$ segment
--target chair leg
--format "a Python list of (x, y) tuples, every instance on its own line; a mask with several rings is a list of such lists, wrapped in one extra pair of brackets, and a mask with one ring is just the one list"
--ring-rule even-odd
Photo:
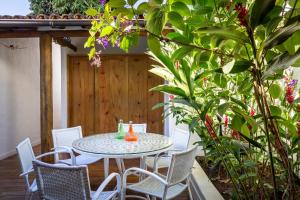
[[(146, 157), (144, 156), (140, 158), (140, 168), (146, 170)], [(139, 176), (139, 181), (143, 180), (145, 176), (142, 174)]]
[(109, 158), (104, 158), (104, 174), (105, 178), (107, 178), (109, 174)]
[(123, 174), (125, 170), (125, 169), (122, 168), (122, 163), (120, 158), (116, 158), (115, 161), (116, 159), (117, 166), (120, 173), (121, 174)]
[(191, 190), (190, 179), (188, 182), (188, 191), (190, 200), (193, 200), (192, 191)]

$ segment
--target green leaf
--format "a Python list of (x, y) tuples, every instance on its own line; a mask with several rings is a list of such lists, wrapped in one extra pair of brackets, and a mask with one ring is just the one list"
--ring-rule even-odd
[(210, 108), (213, 104), (215, 100), (210, 100), (210, 101), (206, 103), (203, 110), (200, 115), (200, 118), (204, 121), (205, 121), (205, 117)]
[(123, 37), (120, 44), (120, 48), (126, 52), (128, 52), (130, 45), (130, 41), (128, 37), (126, 36), (124, 37)]
[(264, 47), (265, 49), (269, 49), (273, 48), (273, 47), (283, 43), (284, 42), (292, 35), (298, 30), (300, 30), (300, 23), (296, 22), (292, 24), (291, 24), (280, 29), (268, 37), (265, 42)]
[(113, 31), (113, 27), (111, 26), (107, 26), (103, 28), (101, 32), (100, 37), (103, 37), (108, 35), (112, 33)]
[(177, 32), (172, 32), (167, 34), (167, 38), (171, 39), (172, 40), (188, 44), (191, 42), (188, 38)]
[(124, 0), (109, 0), (108, 5), (112, 8), (117, 8), (124, 7), (126, 5), (126, 1)]
[(146, 2), (142, 2), (144, 3), (139, 4), (137, 8), (137, 12), (141, 14), (142, 14), (148, 10), (149, 8), (149, 4)]
[(254, 31), (255, 27), (256, 27), (262, 23), (265, 17), (268, 13), (270, 11), (274, 8), (276, 0), (255, 0), (254, 4), (251, 11), (250, 18), (250, 25)]
[(186, 98), (187, 96), (183, 90), (181, 88), (173, 86), (165, 85), (160, 85), (150, 89), (150, 91), (157, 91), (166, 93), (181, 96), (179, 97), (183, 97)]
[(273, 116), (281, 116), (282, 111), (281, 110), (278, 106), (270, 105), (270, 109), (272, 117)]
[(281, 87), (277, 84), (272, 84), (269, 89), (269, 94), (270, 92), (271, 97), (275, 99), (280, 98), (281, 94), (282, 96), (282, 91)]
[(185, 47), (185, 46), (180, 48), (176, 50), (175, 50), (171, 57), (172, 57), (172, 60), (175, 61), (181, 59), (186, 55), (192, 51), (193, 49), (190, 47)]
[(234, 115), (234, 117), (232, 119), (231, 123), (231, 127), (233, 130), (240, 131), (241, 129), (241, 128), (245, 122), (245, 120), (238, 115)]
[(98, 11), (97, 10), (93, 8), (89, 8), (85, 13), (89, 16), (95, 17), (94, 16), (98, 15)]
[(275, 57), (270, 64), (270, 67), (264, 72), (263, 77), (265, 79), (271, 76), (276, 74), (278, 71), (283, 70), (294, 64), (300, 57), (300, 48), (294, 55), (290, 55), (286, 52)]
[(179, 29), (184, 30), (185, 26), (184, 24), (183, 17), (178, 13), (174, 11), (172, 11), (168, 13), (168, 19), (171, 24), (175, 27)]
[(160, 42), (157, 38), (151, 35), (149, 35), (147, 39), (147, 43), (149, 48), (155, 55), (159, 55), (161, 53)]
[(214, 76), (214, 83), (220, 87), (222, 88), (226, 88), (227, 84), (227, 80), (224, 75), (220, 73), (216, 73)]
[(128, 4), (132, 6), (138, 1), (136, 0), (127, 0)]
[(152, 33), (157, 34), (155, 35), (160, 35), (163, 28), (166, 22), (166, 19), (165, 12), (159, 8), (154, 8), (149, 11), (146, 16), (146, 28)]
[(170, 57), (169, 59), (169, 56), (165, 55), (162, 53), (158, 55), (153, 54), (155, 53), (149, 52), (147, 53), (151, 56), (152, 56), (153, 59), (169, 70), (180, 83), (181, 81), (181, 79), (179, 74), (177, 70), (176, 70), (172, 61)]
[(199, 28), (197, 31), (197, 33), (203, 33), (207, 34), (218, 35), (228, 39), (231, 39), (243, 44), (244, 43), (249, 43), (249, 39), (248, 38), (244, 33), (239, 31), (232, 27), (233, 28), (227, 27), (229, 28), (217, 27), (205, 27), (203, 28)]
[(89, 60), (91, 60), (95, 54), (96, 50), (95, 48), (91, 48), (88, 55), (89, 56)]
[(176, 12), (183, 16), (190, 16), (190, 11), (186, 4), (182, 2), (174, 2), (171, 6), (171, 10)]
[(282, 44), (285, 49), (286, 49), (291, 56), (293, 54), (299, 49), (300, 45), (300, 30), (297, 31), (291, 36)]
[(252, 64), (251, 62), (246, 60), (242, 60), (238, 61), (232, 60), (232, 61), (226, 64), (222, 69), (225, 74), (232, 73), (239, 73), (247, 70)]
[(188, 65), (187, 61), (183, 59), (182, 61), (181, 59), (181, 64), (185, 77), (187, 85), (188, 85), (190, 96), (193, 96), (194, 94), (194, 89), (192, 84), (191, 75), (191, 70), (189, 66)]
[(247, 123), (244, 123), (241, 127), (241, 131), (246, 137), (250, 137), (250, 131), (248, 127)]

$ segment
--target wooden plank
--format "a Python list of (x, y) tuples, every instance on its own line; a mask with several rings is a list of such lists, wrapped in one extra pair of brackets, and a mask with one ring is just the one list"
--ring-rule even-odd
[(52, 90), (52, 37), (47, 34), (42, 34), (40, 37), (40, 93), (41, 125), (41, 147), (42, 153), (50, 151), (52, 147), (52, 140), (51, 133), (53, 126), (53, 113)]
[(95, 130), (100, 133), (107, 132), (116, 131), (117, 127), (117, 122), (121, 119), (127, 122), (128, 118), (128, 74), (127, 57), (123, 56), (107, 56), (103, 55), (101, 59), (101, 67), (96, 68), (95, 88), (96, 92), (96, 103)]
[(77, 126), (81, 125), (83, 130), (83, 135), (88, 135), (93, 134), (95, 129), (94, 124), (95, 97), (94, 90), (95, 85), (94, 72), (94, 68), (90, 66), (89, 61), (84, 57), (79, 57), (69, 56), (68, 79), (68, 89), (69, 93), (68, 104), (68, 126)]
[[(158, 85), (163, 84), (163, 79), (152, 73), (148, 71), (147, 82), (147, 88), (149, 92), (147, 94), (147, 128), (149, 132), (163, 134), (163, 118), (162, 116), (163, 112), (163, 108), (152, 110), (152, 107), (158, 103), (162, 103), (164, 101), (164, 97), (162, 93), (159, 92), (149, 91), (152, 88)], [(152, 67), (150, 66), (155, 62), (149, 59), (151, 58), (146, 58), (147, 65), (149, 71)]]
[(145, 62), (145, 55), (131, 55), (133, 56), (129, 56), (128, 63), (128, 83), (128, 96), (129, 120), (133, 121), (133, 123), (146, 123), (147, 121), (147, 68), (148, 70), (147, 62)]

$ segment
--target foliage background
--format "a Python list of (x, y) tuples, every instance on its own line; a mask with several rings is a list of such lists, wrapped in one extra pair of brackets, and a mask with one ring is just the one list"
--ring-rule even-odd
[(30, 2), (30, 8), (33, 12), (35, 14), (44, 14), (48, 15), (53, 13), (60, 14), (74, 14), (78, 13), (83, 14), (87, 9), (92, 7), (96, 8), (99, 7), (99, 1), (97, 0), (29, 0)]

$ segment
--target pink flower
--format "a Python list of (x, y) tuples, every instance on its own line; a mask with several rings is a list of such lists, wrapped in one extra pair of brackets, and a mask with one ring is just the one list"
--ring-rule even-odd
[(97, 51), (92, 59), (90, 64), (93, 66), (100, 67), (101, 65), (101, 51), (98, 51), (98, 53)]
[(256, 109), (252, 108), (250, 110), (250, 115), (252, 118), (255, 114), (255, 110)]
[(169, 95), (169, 100), (172, 101), (174, 100), (174, 95)]

